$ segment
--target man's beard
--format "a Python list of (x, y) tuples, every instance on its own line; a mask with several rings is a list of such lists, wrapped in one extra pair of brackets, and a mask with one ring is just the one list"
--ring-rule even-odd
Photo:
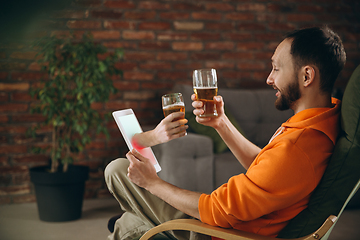
[(280, 93), (280, 96), (276, 99), (275, 103), (275, 107), (280, 111), (287, 110), (293, 107), (293, 104), (301, 97), (301, 93), (299, 87), (299, 82), (296, 80), (292, 82), (283, 90), (278, 89)]

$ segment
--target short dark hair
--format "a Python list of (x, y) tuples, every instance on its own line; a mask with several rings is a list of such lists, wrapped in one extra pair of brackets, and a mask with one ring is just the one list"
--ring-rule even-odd
[(335, 82), (339, 74), (345, 65), (346, 59), (346, 54), (340, 37), (328, 27), (326, 26), (321, 28), (315, 27), (298, 30), (290, 33), (285, 36), (286, 39), (292, 39), (292, 43), (290, 52), (292, 55), (296, 72), (300, 67), (311, 64), (314, 65), (319, 69), (320, 75), (320, 89), (324, 92), (331, 93)]

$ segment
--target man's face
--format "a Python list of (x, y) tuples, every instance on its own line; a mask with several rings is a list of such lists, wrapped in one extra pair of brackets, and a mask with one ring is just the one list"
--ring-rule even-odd
[(275, 90), (278, 90), (276, 94), (277, 98), (275, 105), (278, 110), (282, 110), (293, 109), (294, 105), (301, 96), (299, 85), (299, 79), (297, 73), (295, 73), (292, 57), (290, 53), (291, 45), (291, 40), (287, 39), (280, 43), (271, 59), (273, 68), (272, 71), (268, 77), (267, 82), (268, 85), (272, 85)]

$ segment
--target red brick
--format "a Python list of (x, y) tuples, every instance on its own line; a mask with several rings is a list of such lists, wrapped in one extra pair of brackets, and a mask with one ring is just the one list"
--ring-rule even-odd
[(123, 13), (115, 10), (92, 10), (89, 12), (91, 17), (95, 18), (110, 19), (118, 19), (122, 17)]
[(207, 20), (218, 21), (222, 19), (222, 14), (218, 13), (204, 12), (196, 12), (192, 13), (192, 18), (196, 20)]
[(155, 98), (155, 93), (152, 91), (137, 91), (135, 92), (125, 92), (124, 95), (124, 99), (129, 100), (147, 100)]
[(254, 36), (255, 39), (262, 39), (260, 40), (264, 41), (278, 40), (282, 39), (282, 35), (277, 33), (255, 33)]
[(233, 71), (229, 70), (231, 71), (222, 71), (222, 77), (225, 79), (229, 79), (229, 80), (233, 79), (239, 81), (239, 79), (247, 78), (250, 77), (250, 74), (246, 72), (235, 70), (237, 71)]
[(313, 22), (314, 20), (314, 15), (310, 14), (297, 14), (293, 13), (295, 14), (288, 14), (287, 17), (287, 21), (294, 22)]
[(274, 12), (282, 12), (280, 13), (293, 12), (294, 10), (294, 6), (290, 5), (290, 2), (288, 5), (287, 3), (281, 4), (274, 3), (270, 3), (268, 4), (267, 5), (267, 11)]
[(157, 35), (157, 39), (160, 40), (187, 40), (188, 38), (188, 34), (186, 33), (180, 33), (169, 32), (165, 33), (158, 33)]
[(169, 10), (171, 9), (171, 5), (166, 3), (154, 1), (141, 1), (138, 6), (138, 8), (142, 9), (153, 10)]
[(44, 80), (48, 79), (48, 74), (44, 72), (13, 72), (11, 75), (11, 79), (16, 80), (22, 81), (23, 80), (40, 80), (44, 79)]
[(203, 44), (200, 42), (176, 42), (172, 43), (172, 49), (178, 51), (199, 51), (203, 49)]
[(118, 69), (123, 70), (132, 70), (136, 68), (137, 67), (137, 63), (133, 62), (132, 62), (126, 61), (128, 62), (119, 62), (115, 63), (115, 67)]
[(125, 52), (124, 57), (125, 60), (133, 60), (140, 61), (151, 60), (155, 59), (155, 55), (154, 53), (146, 52)]
[(9, 101), (9, 94), (5, 92), (0, 92), (0, 102), (5, 102)]
[(146, 20), (155, 19), (156, 15), (156, 12), (152, 11), (148, 12), (126, 12), (124, 16), (125, 19), (140, 20)]
[(225, 17), (226, 19), (236, 21), (246, 21), (253, 20), (254, 18), (254, 14), (248, 13), (228, 13), (230, 14), (226, 14)]
[(227, 42), (224, 41), (220, 42), (216, 42), (206, 43), (205, 45), (205, 49), (212, 50), (229, 50), (234, 49), (234, 42)]
[[(142, 88), (147, 89), (171, 89), (173, 86), (173, 84), (167, 83), (159, 83), (151, 82), (147, 82), (142, 84)], [(160, 105), (158, 102), (157, 103)]]
[(248, 33), (225, 33), (224, 36), (225, 39), (233, 40), (235, 41), (248, 40), (252, 39), (252, 34)]
[(13, 162), (16, 164), (22, 165), (29, 164), (43, 165), (48, 164), (49, 160), (50, 160), (49, 156), (43, 155), (25, 155), (23, 156), (14, 157), (13, 159)]
[(223, 69), (233, 69), (235, 65), (236, 64), (232, 61), (230, 62), (222, 61), (209, 61), (211, 62), (206, 62), (206, 68)]
[(207, 53), (202, 52), (198, 53), (193, 53), (190, 58), (193, 60), (219, 60), (221, 57), (219, 53)]
[(133, 2), (129, 1), (105, 1), (104, 4), (104, 6), (111, 9), (115, 8), (126, 9), (134, 9), (136, 6)]
[(177, 69), (182, 70), (187, 69), (191, 70), (188, 72), (192, 72), (192, 70), (197, 69), (203, 68), (203, 64), (197, 61), (195, 62), (178, 63), (175, 64), (174, 68)]
[(163, 60), (176, 61), (185, 60), (187, 59), (187, 55), (186, 53), (178, 52), (180, 53), (172, 52), (159, 52), (156, 59), (159, 60)]
[(143, 22), (139, 24), (139, 30), (169, 30), (171, 27), (170, 23), (162, 22)]
[(135, 22), (125, 21), (104, 21), (104, 27), (110, 29), (135, 29), (136, 25), (136, 23)]
[(244, 3), (242, 4), (238, 4), (237, 7), (237, 11), (254, 11), (259, 12), (264, 11), (266, 10), (266, 6), (265, 4), (251, 3)]
[(188, 79), (189, 75), (188, 76), (188, 72), (180, 71), (171, 71), (169, 72), (158, 72), (157, 77), (158, 79), (165, 80), (181, 80)]
[(127, 80), (138, 80), (143, 81), (143, 80), (147, 81), (152, 80), (154, 79), (154, 75), (152, 73), (140, 72), (124, 72), (124, 79)]
[(90, 108), (96, 110), (100, 110), (104, 109), (104, 104), (103, 103), (93, 102), (90, 107), (92, 107)]
[(134, 90), (138, 90), (139, 88), (139, 84), (138, 82), (134, 82), (118, 81), (114, 81), (113, 83), (114, 87), (118, 89), (119, 90), (123, 91)]
[(120, 37), (121, 36), (119, 31), (116, 31), (111, 30), (107, 31), (93, 31), (91, 32), (95, 40), (96, 39), (119, 39)]
[(23, 92), (15, 92), (11, 94), (11, 97), (12, 101), (19, 102), (26, 102), (34, 100), (34, 97), (31, 97), (31, 95), (27, 93)]
[(237, 50), (259, 50), (263, 49), (265, 45), (264, 42), (241, 42), (237, 44)]
[(241, 30), (249, 30), (253, 31), (266, 30), (266, 26), (265, 24), (257, 23), (242, 23), (238, 25), (238, 29)]
[(182, 22), (176, 21), (178, 22), (174, 22), (174, 26), (176, 30), (182, 30), (195, 31), (202, 30), (204, 27), (204, 23), (202, 22)]
[(203, 8), (202, 4), (196, 3), (174, 3), (173, 5), (173, 9), (182, 10), (193, 11), (197, 11), (204, 10), (204, 6)]
[(163, 12), (165, 13), (160, 13), (160, 17), (161, 19), (170, 20), (186, 20), (190, 18), (190, 14), (185, 12)]
[(166, 42), (141, 42), (143, 43), (139, 43), (139, 49), (142, 50), (170, 50), (170, 43)]
[(26, 132), (28, 129), (28, 127), (15, 125), (3, 125), (1, 126), (0, 127), (0, 132), (2, 133), (17, 134), (21, 134), (26, 133)]
[(28, 106), (27, 104), (13, 103), (9, 103), (5, 104), (0, 104), (0, 112), (24, 112), (28, 110)]
[(289, 23), (275, 23), (271, 24), (270, 22), (269, 27), (269, 29), (274, 30), (287, 31), (291, 31), (296, 29), (296, 28), (293, 24)]
[(26, 166), (0, 166), (0, 173), (3, 174), (16, 174), (27, 173), (28, 171), (28, 167)]
[(27, 151), (27, 146), (23, 145), (4, 145), (0, 146), (0, 154), (13, 154), (26, 153)]
[(157, 69), (159, 70), (164, 69), (172, 69), (172, 64), (168, 62), (160, 62), (156, 61), (158, 62), (147, 62), (143, 64), (140, 64), (139, 68), (140, 67), (142, 69), (150, 70)]
[(207, 3), (205, 6), (207, 10), (224, 11), (233, 11), (234, 9), (234, 8), (231, 4), (225, 3)]
[(109, 191), (107, 188), (106, 189), (102, 189), (98, 190), (96, 197), (97, 195), (97, 198), (101, 199), (112, 198), (113, 198), (113, 196)]
[(214, 40), (219, 40), (221, 37), (220, 33), (207, 33), (201, 32), (203, 33), (192, 33), (190, 38), (192, 39), (190, 40), (201, 40), (205, 41)]
[(30, 60), (34, 59), (37, 53), (38, 52), (13, 52), (10, 56), (10, 58), (17, 59), (26, 60)]
[(76, 20), (72, 20), (67, 22), (66, 26), (71, 29), (96, 29), (101, 28), (101, 22), (93, 21), (86, 21)]
[(33, 62), (29, 65), (27, 70), (34, 71), (40, 71), (41, 70), (41, 66), (36, 62)]
[(6, 123), (10, 120), (9, 119), (7, 115), (0, 115), (0, 123)]
[(94, 141), (90, 142), (92, 143), (87, 144), (85, 148), (88, 149), (103, 149), (105, 148), (105, 144), (104, 142)]
[(265, 69), (265, 65), (262, 63), (257, 63), (246, 62), (242, 63), (238, 63), (237, 65), (237, 68), (243, 70), (263, 70)]
[(9, 72), (0, 72), (0, 80), (6, 80), (7, 79), (9, 74), (7, 73)]
[(128, 108), (136, 109), (138, 107), (138, 103), (135, 101), (114, 101), (112, 102), (108, 102), (105, 104), (105, 108), (109, 110), (116, 110)]
[(205, 25), (205, 29), (212, 30), (221, 30), (219, 31), (231, 30), (235, 29), (235, 24), (233, 23), (222, 23), (217, 22), (213, 23), (206, 23)]
[(154, 32), (150, 31), (130, 31), (126, 30), (128, 31), (123, 31), (123, 37), (124, 39), (141, 40), (151, 40), (155, 39), (155, 35)]
[(114, 49), (118, 48), (122, 48), (127, 49), (127, 51), (130, 49), (135, 49), (137, 48), (137, 44), (133, 42), (126, 42), (114, 41), (110, 41), (108, 42), (104, 42), (103, 45), (108, 48), (114, 48)]
[(36, 122), (38, 122), (36, 123), (45, 121), (46, 118), (41, 114), (19, 114), (21, 115), (16, 115), (12, 116), (12, 121), (16, 123), (23, 123)]
[(27, 68), (27, 64), (26, 63), (18, 62), (0, 62), (0, 70), (25, 70)]
[(230, 52), (228, 53), (224, 53), (222, 56), (222, 58), (228, 60), (232, 59), (234, 60), (249, 59), (253, 59), (253, 56), (251, 52)]

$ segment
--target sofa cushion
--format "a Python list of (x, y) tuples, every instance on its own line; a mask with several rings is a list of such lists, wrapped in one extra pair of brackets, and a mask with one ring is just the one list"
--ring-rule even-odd
[(360, 177), (360, 161), (359, 159), (360, 153), (360, 66), (359, 65), (351, 77), (345, 90), (342, 102), (341, 115), (341, 122), (342, 132), (337, 142), (331, 159), (322, 179), (312, 195), (308, 207), (299, 214), (293, 219), (289, 223), (280, 233), (278, 237), (285, 238), (295, 238), (307, 235), (319, 228), (328, 216), (333, 215), (338, 215), (346, 200)]

